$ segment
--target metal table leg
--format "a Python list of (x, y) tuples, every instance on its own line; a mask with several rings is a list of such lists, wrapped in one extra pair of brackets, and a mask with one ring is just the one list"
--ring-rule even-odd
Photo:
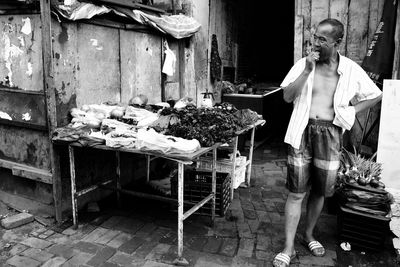
[(68, 146), (70, 164), (70, 168), (71, 186), (71, 195), (72, 203), (73, 223), (73, 228), (77, 230), (78, 224), (78, 211), (77, 200), (76, 189), (75, 170), (74, 149), (72, 146)]
[[(213, 150), (212, 173), (212, 192), (213, 196), (212, 201), (212, 211), (211, 216), (212, 224), (214, 223), (215, 217), (216, 196), (216, 168), (217, 154), (217, 150), (215, 147)], [(221, 197), (222, 199), (222, 196)]]
[(120, 152), (118, 151), (116, 151), (116, 183), (117, 193), (116, 191), (117, 198), (117, 202), (118, 208), (121, 208), (120, 192), (121, 188), (120, 178), (121, 172), (120, 156)]
[(174, 264), (179, 265), (188, 265), (188, 261), (182, 257), (183, 253), (183, 233), (184, 211), (184, 164), (180, 162), (178, 162), (178, 257), (174, 262)]
[(252, 161), (253, 157), (254, 143), (255, 131), (255, 127), (252, 128), (250, 143), (249, 154), (249, 163), (247, 167), (248, 168), (246, 174), (246, 185), (249, 186), (250, 186), (250, 181), (252, 169)]
[(236, 161), (237, 155), (236, 157), (237, 152), (238, 142), (239, 137), (237, 136), (235, 136), (233, 140), (233, 149), (231, 173), (231, 183), (230, 187), (231, 191), (230, 194), (231, 200), (233, 200), (234, 194), (234, 183), (236, 167)]
[(146, 171), (146, 181), (149, 182), (150, 178), (150, 169), (151, 157), (150, 155), (146, 155), (147, 173)]

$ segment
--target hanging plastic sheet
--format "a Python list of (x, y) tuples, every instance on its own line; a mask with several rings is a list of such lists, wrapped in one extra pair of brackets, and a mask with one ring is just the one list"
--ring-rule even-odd
[(54, 9), (65, 18), (71, 20), (89, 19), (95, 16), (112, 12), (122, 17), (131, 19), (140, 24), (148, 26), (157, 30), (165, 34), (168, 34), (177, 39), (187, 38), (191, 36), (199, 30), (201, 26), (195, 19), (181, 14), (177, 15), (167, 15), (161, 14), (157, 15), (151, 14), (147, 12), (114, 6), (104, 6), (106, 5), (99, 6), (89, 3), (82, 3), (78, 1), (75, 1), (69, 5), (53, 5)]
[(77, 1), (72, 1), (74, 2), (69, 2), (63, 5), (55, 5), (54, 7), (58, 13), (68, 20), (75, 20), (73, 21), (84, 19), (89, 19), (97, 15), (102, 15), (108, 13), (112, 11), (111, 9), (104, 6), (99, 6), (89, 3), (81, 3)]

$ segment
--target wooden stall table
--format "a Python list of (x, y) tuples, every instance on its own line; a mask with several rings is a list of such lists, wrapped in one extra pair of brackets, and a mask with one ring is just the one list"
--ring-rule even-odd
[[(194, 153), (186, 154), (167, 154), (149, 151), (145, 151), (137, 149), (119, 148), (114, 148), (103, 145), (90, 146), (90, 148), (110, 151), (114, 151), (116, 156), (116, 174), (115, 179), (111, 179), (106, 181), (83, 189), (77, 190), (76, 185), (76, 176), (74, 150), (79, 147), (86, 147), (77, 142), (67, 143), (58, 141), (57, 144), (67, 144), (69, 153), (71, 180), (71, 188), (73, 223), (75, 229), (78, 225), (78, 199), (79, 197), (99, 188), (102, 188), (116, 191), (119, 204), (120, 193), (123, 193), (139, 197), (175, 203), (178, 202), (178, 257), (175, 261), (175, 264), (182, 265), (187, 265), (188, 261), (182, 257), (183, 249), (183, 221), (208, 202), (211, 201), (212, 206), (211, 213), (211, 220), (214, 221), (215, 217), (216, 187), (216, 168), (217, 148), (222, 144), (218, 143), (211, 147), (201, 148)], [(120, 172), (121, 168), (120, 159), (120, 153), (127, 153), (140, 154), (145, 156), (147, 160), (147, 179), (149, 179), (149, 169), (151, 160), (158, 157), (161, 157), (178, 163), (178, 200), (172, 198), (160, 196), (134, 191), (122, 189), (120, 182)], [(202, 155), (210, 151), (213, 153), (212, 174), (212, 189), (209, 195), (197, 203), (188, 211), (184, 212), (184, 165), (192, 164), (192, 162), (197, 160)], [(116, 186), (109, 186), (114, 183)], [(191, 201), (187, 203), (193, 204)]]

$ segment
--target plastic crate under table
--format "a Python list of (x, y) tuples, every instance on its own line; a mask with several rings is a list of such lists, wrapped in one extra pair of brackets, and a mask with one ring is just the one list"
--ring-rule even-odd
[[(197, 203), (206, 197), (211, 193), (212, 189), (212, 173), (207, 171), (200, 171), (186, 170), (184, 178), (184, 201), (194, 202), (194, 205), (186, 204), (184, 206), (185, 211), (189, 209)], [(216, 201), (215, 214), (217, 215), (224, 216), (227, 209), (228, 209), (230, 202), (230, 174), (222, 172), (217, 172), (216, 181)], [(211, 200), (198, 210), (194, 213), (205, 215), (211, 215)], [(171, 196), (177, 198), (177, 178), (175, 177), (171, 179)]]
[(337, 215), (339, 236), (340, 242), (349, 242), (352, 247), (360, 248), (361, 249), (375, 251), (382, 250), (384, 247), (385, 240), (389, 230), (389, 225), (390, 219), (382, 216), (365, 213), (357, 211), (341, 206), (340, 205), (338, 216)]
[[(235, 174), (233, 178), (233, 188), (235, 189), (239, 187), (241, 183), (245, 182), (246, 169), (247, 163), (247, 157), (245, 156), (239, 156), (236, 158), (235, 167)], [(231, 173), (232, 169), (232, 159), (218, 159), (216, 163), (216, 170), (219, 172)], [(197, 162), (197, 168), (207, 170), (212, 170), (212, 158), (208, 157), (201, 157)]]

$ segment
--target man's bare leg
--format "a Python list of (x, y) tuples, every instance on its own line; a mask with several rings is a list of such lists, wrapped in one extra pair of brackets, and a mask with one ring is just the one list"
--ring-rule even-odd
[(325, 197), (322, 195), (313, 193), (313, 191), (311, 191), (309, 197), (307, 205), (306, 224), (305, 235), (304, 237), (306, 242), (314, 241), (315, 239), (313, 235), (313, 232), (320, 215), (324, 205), (324, 201)]
[(287, 199), (285, 207), (285, 247), (283, 251), (284, 254), (291, 255), (294, 253), (294, 240), (301, 214), (301, 205), (306, 193), (294, 193), (290, 192)]

